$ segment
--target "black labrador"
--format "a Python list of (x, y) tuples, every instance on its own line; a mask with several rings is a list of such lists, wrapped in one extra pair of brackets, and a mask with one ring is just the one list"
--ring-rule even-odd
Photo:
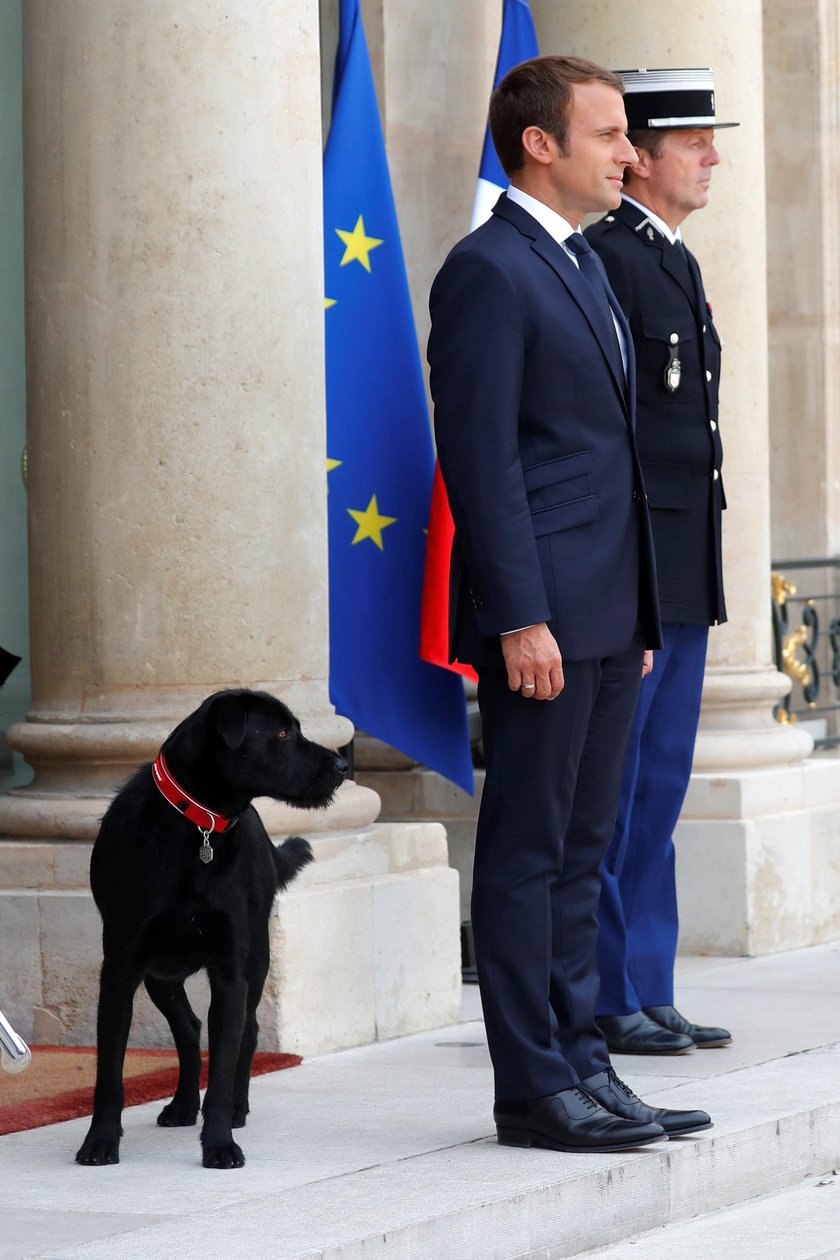
[(208, 1019), (210, 1080), (203, 1106), (202, 1149), (205, 1168), (242, 1167), (245, 1158), (231, 1131), (246, 1124), (250, 1069), (258, 1033), (256, 1012), (269, 964), (269, 916), (274, 897), (313, 856), (307, 841), (295, 836), (275, 849), (251, 801), (263, 795), (303, 808), (326, 807), (349, 770), (348, 763), (334, 752), (304, 738), (297, 720), (284, 704), (265, 692), (226, 690), (211, 696), (170, 734), (154, 763), (145, 763), (118, 793), (105, 814), (91, 858), (91, 887), (103, 921), (103, 953), (97, 1027), (97, 1069), (92, 1124), (75, 1160), (86, 1165), (118, 1163), (124, 1093), (122, 1075), (135, 991), (143, 980), (151, 999), (169, 1022), (180, 1061), (176, 1093), (157, 1119), (161, 1126), (194, 1125), (199, 1111), (200, 1024), (185, 994), (184, 979), (204, 967), (208, 972), (211, 997)]

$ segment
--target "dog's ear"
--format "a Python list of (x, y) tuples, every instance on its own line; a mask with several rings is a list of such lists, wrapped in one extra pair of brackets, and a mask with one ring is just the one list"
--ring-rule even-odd
[(234, 750), (240, 748), (245, 738), (248, 714), (248, 704), (246, 695), (236, 693), (221, 696), (214, 705), (214, 713), (216, 729), (229, 749)]

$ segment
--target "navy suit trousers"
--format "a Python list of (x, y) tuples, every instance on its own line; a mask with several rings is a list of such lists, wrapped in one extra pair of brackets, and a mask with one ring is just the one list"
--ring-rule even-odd
[(536, 1098), (564, 1089), (609, 1066), (607, 1048), (594, 1022), (598, 986), (596, 938), (601, 863), (614, 829), (623, 761), (640, 682), (643, 649), (640, 637), (627, 652), (607, 658), (564, 663), (565, 688), (553, 702), (527, 699), (509, 689), (504, 667), (480, 667), (478, 693), (486, 763), (486, 779), (477, 826), (472, 915), (477, 966), (497, 1100)]
[(603, 864), (603, 879), (599, 915), (598, 956), (601, 984), (597, 1013), (615, 1015), (633, 1013), (644, 1007), (673, 1004), (673, 975), (678, 933), (673, 834), (689, 782), (700, 708), (708, 635), (707, 626), (667, 622), (663, 627), (664, 647), (654, 653), (654, 670), (642, 683), (626, 756), (615, 831)]

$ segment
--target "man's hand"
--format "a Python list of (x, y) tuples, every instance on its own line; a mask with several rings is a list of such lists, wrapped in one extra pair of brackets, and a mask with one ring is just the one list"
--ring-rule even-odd
[(642, 674), (642, 678), (646, 677), (652, 671), (654, 662), (652, 650), (645, 650), (643, 654)]
[(535, 625), (501, 636), (501, 644), (507, 670), (509, 687), (514, 691), (520, 691), (523, 697), (541, 700), (552, 700), (561, 693), (564, 683), (561, 655), (556, 641), (545, 623)]

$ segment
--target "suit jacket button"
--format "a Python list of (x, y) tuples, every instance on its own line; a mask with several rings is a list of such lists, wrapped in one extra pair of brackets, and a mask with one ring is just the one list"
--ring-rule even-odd
[(707, 382), (711, 382), (712, 378), (712, 374), (710, 370), (706, 370), (705, 374)]
[(641, 501), (641, 493), (637, 490), (633, 490), (633, 499), (637, 502)]
[(719, 470), (715, 469), (713, 472), (713, 480), (716, 481), (719, 479), (720, 475)]
[(714, 420), (710, 420), (710, 427), (713, 433), (717, 430), (717, 424)]

